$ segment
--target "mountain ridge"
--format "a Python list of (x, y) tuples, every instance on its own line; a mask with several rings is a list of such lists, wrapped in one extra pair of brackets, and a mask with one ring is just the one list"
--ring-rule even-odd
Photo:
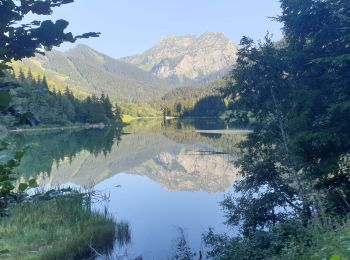
[[(196, 83), (198, 84), (207, 83), (214, 79), (222, 77), (236, 61), (238, 48), (232, 41), (222, 33), (207, 32), (199, 36), (192, 35), (174, 36), (168, 36), (162, 39), (154, 46), (142, 53), (132, 56), (121, 58), (120, 60), (133, 64), (146, 71), (147, 71), (160, 78), (172, 80), (174, 82), (179, 82), (183, 85)], [(207, 76), (210, 78), (206, 80)]]
[(99, 52), (85, 45), (81, 44), (65, 52), (55, 51), (46, 52), (44, 56), (39, 54), (32, 58), (21, 60), (20, 65), (28, 67), (37, 74), (45, 74), (52, 83), (54, 85), (68, 86), (72, 90), (80, 93), (101, 95), (103, 93), (108, 94), (113, 100), (127, 102), (135, 102), (149, 100), (166, 93), (173, 88), (169, 82), (158, 78), (140, 69), (133, 65), (117, 60)]
[(206, 33), (200, 36), (191, 35), (177, 36), (168, 36), (164, 38), (157, 44), (143, 54), (120, 59), (116, 59), (93, 49), (86, 45), (80, 44), (64, 52), (53, 50), (43, 55), (39, 54), (32, 58), (25, 59), (18, 63), (17, 72), (22, 68), (26, 69), (30, 68), (35, 75), (45, 75), (53, 89), (63, 91), (67, 85), (75, 95), (85, 97), (92, 94), (98, 95), (107, 94), (113, 101), (129, 103), (146, 102), (161, 98), (166, 94), (178, 87), (204, 85), (221, 78), (226, 74), (235, 61), (237, 48), (223, 33)]

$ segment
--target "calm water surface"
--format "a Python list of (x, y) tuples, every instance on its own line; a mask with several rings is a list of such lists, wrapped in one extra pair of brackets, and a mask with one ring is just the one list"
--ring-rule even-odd
[[(21, 133), (13, 136), (20, 145), (31, 143), (38, 143), (24, 158), (19, 170), (23, 178), (36, 177), (40, 185), (71, 185), (85, 187), (94, 185), (96, 189), (109, 195), (108, 210), (116, 219), (129, 224), (131, 239), (129, 243), (117, 240), (115, 244), (114, 255), (119, 256), (126, 254), (132, 259), (140, 255), (145, 259), (167, 259), (173, 256), (179, 234), (179, 228), (183, 230), (188, 243), (195, 252), (204, 251), (204, 246), (201, 241), (201, 235), (211, 227), (222, 233), (228, 229), (222, 224), (225, 220), (219, 204), (238, 178), (237, 171), (234, 162), (238, 155), (233, 145), (245, 137), (241, 135), (223, 134), (200, 134), (195, 130), (206, 130), (233, 129), (222, 121), (204, 120), (170, 121), (164, 122), (153, 120), (151, 121), (135, 121), (123, 129), (123, 135), (116, 129), (98, 129), (50, 132), (42, 133)], [(102, 210), (105, 204), (96, 204), (97, 208)]]

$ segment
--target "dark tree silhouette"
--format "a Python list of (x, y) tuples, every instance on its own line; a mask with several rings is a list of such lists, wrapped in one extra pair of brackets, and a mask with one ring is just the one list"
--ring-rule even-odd
[(75, 36), (70, 32), (65, 32), (65, 30), (68, 26), (68, 22), (64, 20), (58, 20), (54, 22), (50, 20), (40, 21), (35, 20), (28, 23), (23, 22), (24, 18), (29, 14), (44, 15), (51, 15), (54, 7), (57, 7), (74, 2), (74, 0), (48, 0), (44, 1), (30, 0), (23, 1), (15, 0), (0, 0), (0, 70), (6, 68), (6, 63), (12, 60), (19, 60), (26, 57), (30, 57), (44, 49), (45, 50), (51, 50), (54, 46), (58, 46), (64, 42), (75, 42), (77, 39), (93, 37), (98, 37), (100, 33), (91, 32), (76, 36)]

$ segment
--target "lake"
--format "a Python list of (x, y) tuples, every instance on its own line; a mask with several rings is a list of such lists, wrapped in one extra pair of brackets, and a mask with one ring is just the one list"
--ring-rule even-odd
[[(188, 244), (194, 252), (205, 251), (201, 238), (203, 233), (212, 227), (219, 232), (235, 232), (224, 225), (224, 215), (219, 204), (227, 193), (232, 190), (232, 186), (239, 177), (234, 162), (239, 155), (234, 145), (244, 138), (245, 131), (231, 131), (236, 129), (223, 121), (205, 119), (169, 120), (164, 122), (159, 120), (137, 120), (132, 122), (121, 131), (117, 129), (94, 129), (66, 130), (50, 132), (36, 132), (12, 134), (18, 145), (35, 144), (24, 157), (21, 165), (18, 170), (24, 179), (35, 177), (40, 185), (67, 185), (77, 187), (92, 187), (110, 197), (108, 202), (96, 203), (96, 209), (104, 210), (105, 205), (118, 222), (127, 223), (130, 231), (130, 240), (117, 239), (114, 250), (114, 256), (127, 256), (131, 259), (141, 256), (145, 259), (168, 259), (174, 255), (178, 239), (182, 231)], [(217, 132), (211, 130), (222, 130)]]

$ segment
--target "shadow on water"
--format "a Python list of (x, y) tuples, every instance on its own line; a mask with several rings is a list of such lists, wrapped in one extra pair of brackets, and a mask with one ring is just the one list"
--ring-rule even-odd
[(184, 118), (180, 119), (166, 120), (162, 122), (162, 126), (166, 128), (170, 127), (171, 128), (175, 128), (179, 130), (190, 129), (196, 130), (200, 129), (205, 130), (210, 130), (225, 129), (229, 127), (229, 125), (223, 120), (215, 118)]
[(77, 154), (82, 151), (85, 150), (96, 156), (100, 154), (106, 155), (111, 152), (113, 144), (121, 140), (121, 129), (117, 128), (106, 128), (104, 129), (80, 129), (49, 132), (41, 132), (19, 133), (11, 135), (11, 139), (15, 139), (16, 148), (24, 147), (27, 145), (32, 145), (31, 149), (25, 154), (20, 165), (17, 170), (24, 178), (36, 177), (38, 173), (45, 172), (50, 173), (53, 165), (68, 158), (71, 162)]
[[(213, 148), (209, 150), (204, 151), (203, 154), (231, 154), (234, 158), (238, 156), (239, 151), (235, 145), (236, 144), (244, 139), (244, 135), (233, 135), (206, 133), (199, 133), (195, 130), (216, 130), (227, 129), (232, 127), (224, 121), (219, 119), (192, 119), (188, 118), (183, 120), (170, 120), (164, 128), (163, 135), (173, 141), (177, 143), (186, 144), (198, 144), (198, 143), (207, 145)], [(200, 153), (203, 151), (197, 151)]]
[(118, 247), (121, 248), (127, 246), (131, 241), (131, 233), (130, 228), (128, 223), (124, 222), (118, 222), (116, 226), (116, 242)]

